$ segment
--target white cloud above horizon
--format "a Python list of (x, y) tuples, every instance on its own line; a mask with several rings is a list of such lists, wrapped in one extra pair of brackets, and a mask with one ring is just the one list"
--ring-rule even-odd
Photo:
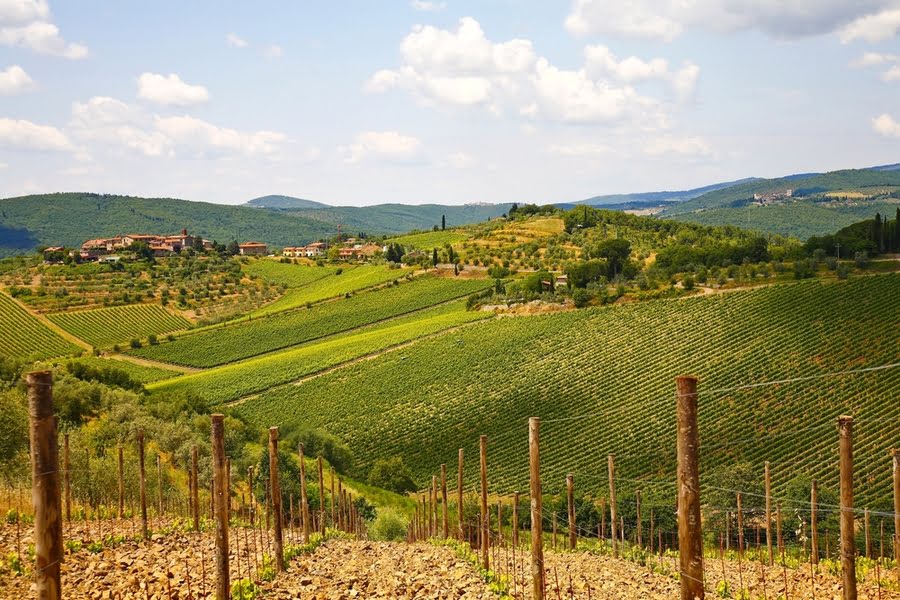
[(32, 90), (36, 87), (34, 80), (30, 77), (24, 69), (17, 65), (13, 65), (0, 72), (0, 96), (20, 94)]
[(0, 0), (0, 45), (25, 48), (38, 53), (76, 60), (86, 58), (89, 53), (86, 45), (67, 42), (63, 39), (57, 26), (50, 22), (50, 10), (46, 0)]
[(0, 147), (7, 149), (44, 152), (70, 152), (75, 149), (73, 144), (63, 132), (53, 126), (36, 124), (28, 120), (18, 119), (0, 118)]
[(339, 148), (339, 152), (345, 156), (345, 162), (353, 164), (368, 160), (392, 164), (412, 164), (424, 161), (422, 144), (420, 140), (414, 137), (402, 134), (396, 131), (366, 131), (357, 135), (352, 144)]
[(208, 91), (205, 87), (198, 85), (191, 85), (185, 82), (174, 72), (167, 75), (146, 72), (137, 77), (138, 91), (138, 97), (157, 104), (168, 106), (184, 107), (206, 103), (210, 98)]
[(248, 42), (234, 33), (228, 33), (226, 36), (226, 41), (230, 46), (238, 48), (245, 48), (249, 46)]

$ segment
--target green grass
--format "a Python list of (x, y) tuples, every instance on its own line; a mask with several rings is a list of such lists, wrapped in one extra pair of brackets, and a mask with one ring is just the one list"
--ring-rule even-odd
[(278, 313), (265, 317), (209, 328), (200, 333), (184, 335), (175, 341), (153, 346), (146, 346), (131, 353), (138, 356), (165, 362), (204, 368), (217, 366), (285, 348), (401, 315), (443, 302), (462, 297), (490, 286), (487, 280), (465, 280), (424, 276), (409, 282), (318, 305), (308, 309)]
[(138, 364), (129, 361), (103, 358), (91, 356), (75, 359), (73, 362), (83, 363), (95, 368), (112, 368), (126, 372), (133, 380), (145, 384), (174, 377), (184, 372), (173, 369), (154, 367)]
[(118, 343), (124, 343), (134, 338), (143, 339), (152, 334), (157, 335), (186, 328), (191, 324), (187, 319), (169, 312), (159, 305), (139, 304), (134, 305), (50, 314), (48, 318), (63, 329), (97, 347), (108, 347)]
[(4, 293), (0, 292), (0, 355), (17, 358), (36, 360), (71, 354), (79, 354), (82, 349), (68, 341), (42, 323)]
[(242, 270), (249, 275), (258, 276), (267, 281), (292, 288), (305, 286), (325, 277), (334, 274), (338, 267), (327, 267), (311, 266), (307, 264), (288, 264), (269, 259), (255, 259), (242, 266)]
[(439, 249), (448, 244), (455, 244), (469, 239), (471, 236), (463, 232), (450, 230), (430, 232), (400, 236), (387, 241), (398, 243), (405, 247), (424, 250)]
[[(499, 319), (424, 341), (404, 350), (348, 366), (300, 385), (275, 389), (237, 407), (238, 412), (260, 425), (291, 424), (324, 428), (344, 439), (356, 454), (359, 473), (366, 473), (375, 459), (401, 455), (422, 483), (444, 463), (454, 465), (458, 448), (464, 448), (470, 466), (476, 464), (478, 434), (488, 435), (488, 469), (492, 492), (524, 491), (528, 486), (527, 417), (542, 416), (542, 473), (548, 493), (561, 490), (566, 473), (574, 473), (579, 490), (599, 490), (605, 485), (606, 455), (616, 453), (620, 483), (630, 488), (674, 490), (675, 443), (674, 378), (685, 373), (700, 376), (701, 473), (746, 460), (761, 474), (764, 460), (772, 461), (774, 487), (781, 494), (790, 478), (800, 475), (817, 477), (821, 486), (836, 489), (838, 478), (836, 416), (849, 413), (857, 418), (855, 460), (858, 506), (886, 507), (891, 495), (889, 448), (896, 443), (896, 425), (900, 417), (900, 369), (732, 391), (713, 392), (738, 385), (816, 375), (896, 362), (900, 352), (900, 275), (878, 275), (837, 283), (812, 281), (681, 300), (661, 300), (533, 317)], [(476, 466), (464, 473), (469, 483), (476, 481)]]
[(215, 403), (223, 403), (266, 390), (274, 386), (288, 383), (342, 363), (435, 333), (445, 329), (488, 317), (489, 313), (465, 311), (463, 302), (436, 307), (357, 332), (337, 336), (289, 350), (161, 382), (147, 386), (153, 392), (170, 392), (191, 391), (199, 394)]
[(341, 296), (402, 278), (410, 270), (394, 268), (386, 265), (362, 265), (312, 282), (304, 286), (288, 290), (281, 298), (253, 313), (254, 317), (302, 307), (309, 303), (313, 303)]

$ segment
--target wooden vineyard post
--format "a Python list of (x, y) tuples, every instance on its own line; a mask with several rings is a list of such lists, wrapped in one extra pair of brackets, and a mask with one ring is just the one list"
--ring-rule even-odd
[(71, 488), (70, 465), (69, 442), (69, 433), (64, 433), (64, 466), (65, 504), (65, 517), (67, 522), (71, 522)]
[(303, 522), (302, 526), (303, 534), (303, 541), (305, 545), (309, 542), (310, 518), (306, 482), (306, 475), (304, 453), (304, 443), (298, 444), (298, 451), (300, 466), (301, 508), (301, 518)]
[(140, 498), (142, 526), (142, 536), (145, 540), (149, 538), (149, 533), (147, 521), (146, 477), (145, 470), (144, 435), (143, 429), (139, 429), (137, 433), (137, 441), (139, 461), (139, 476)]
[(610, 454), (608, 457), (609, 495), (610, 509), (610, 526), (612, 549), (614, 558), (618, 558), (617, 536), (616, 525), (616, 507), (615, 484), (615, 472), (614, 455)]
[(52, 403), (52, 373), (48, 371), (37, 371), (27, 374), (29, 413), (29, 427), (32, 474), (32, 498), (34, 509), (34, 536), (36, 567), (35, 572), (35, 584), (37, 597), (42, 600), (58, 600), (62, 599), (61, 576), (61, 566), (63, 551), (57, 425)]
[(437, 476), (432, 474), (432, 482), (429, 499), (431, 507), (431, 510), (429, 516), (431, 523), (432, 534), (437, 537), (438, 526), (437, 505), (438, 492), (437, 489)]
[(575, 519), (574, 494), (574, 482), (573, 475), (569, 474), (566, 478), (567, 496), (567, 506), (568, 510), (567, 514), (568, 524), (568, 532), (569, 550), (575, 550), (577, 539), (577, 533)]
[(459, 448), (458, 453), (457, 491), (458, 534), (460, 542), (465, 539), (465, 533), (464, 528), (465, 524), (464, 511), (464, 486), (463, 484), (464, 452), (463, 448)]
[[(196, 444), (191, 447), (191, 473), (192, 487), (191, 491), (192, 503), (192, 512), (193, 528), (195, 532), (199, 532), (200, 528), (199, 521), (199, 507), (198, 474), (198, 450)], [(252, 476), (248, 475), (251, 480), (250, 486), (252, 486)], [(252, 487), (251, 488), (251, 505), (252, 503)]]
[(871, 548), (870, 525), (870, 515), (869, 510), (867, 507), (864, 511), (864, 536), (865, 558), (871, 558)]
[(855, 564), (856, 549), (855, 544), (853, 502), (853, 466), (852, 439), (853, 419), (850, 415), (838, 417), (840, 460), (840, 542), (843, 577), (843, 600), (857, 600), (857, 588)]
[(118, 495), (117, 518), (121, 521), (124, 517), (124, 449), (120, 442), (117, 447), (118, 461)]
[(156, 460), (157, 472), (157, 513), (161, 518), (163, 511), (163, 501), (162, 478), (162, 474), (161, 455), (157, 454)]
[(636, 500), (636, 543), (639, 548), (643, 548), (642, 539), (642, 532), (641, 509), (641, 490), (636, 490), (635, 494)]
[(774, 565), (774, 553), (772, 541), (771, 530), (772, 517), (771, 512), (771, 486), (770, 465), (769, 461), (766, 461), (764, 474), (765, 494), (765, 516), (766, 522), (765, 526), (768, 557), (768, 563), (770, 567)]
[(893, 491), (894, 513), (894, 541), (893, 545), (895, 562), (898, 572), (898, 580), (900, 580), (900, 448), (892, 448), (893, 466)]
[(336, 527), (335, 502), (335, 485), (334, 468), (330, 466), (329, 468), (330, 478), (330, 491), (331, 495), (330, 502), (330, 508), (332, 527)]
[(269, 427), (269, 456), (270, 478), (271, 501), (274, 518), (274, 548), (276, 573), (284, 572), (283, 534), (282, 527), (282, 502), (279, 476), (278, 453), (278, 427)]
[(601, 497), (600, 520), (600, 538), (605, 540), (606, 534), (606, 499)]
[(812, 565), (818, 565), (819, 553), (817, 518), (817, 507), (818, 503), (817, 492), (817, 482), (814, 478), (811, 483), (811, 495), (810, 518), (811, 540), (811, 553), (810, 557)]
[(743, 521), (742, 500), (742, 496), (739, 491), (736, 495), (736, 510), (737, 516), (738, 538), (738, 554), (740, 558), (743, 558), (744, 548), (744, 528)]
[(230, 596), (229, 551), (229, 526), (227, 508), (224, 501), (227, 491), (223, 488), (227, 486), (226, 477), (224, 438), (224, 414), (212, 414), (211, 419), (211, 433), (214, 488), (213, 496), (219, 496), (215, 501), (216, 537), (216, 556), (217, 578), (216, 596), (217, 600), (228, 600)]
[(704, 581), (698, 458), (697, 397), (697, 378), (681, 376), (676, 379), (677, 401), (677, 459), (678, 481), (678, 524), (681, 584), (681, 600), (704, 599)]
[(519, 542), (518, 519), (518, 514), (519, 496), (520, 494), (517, 490), (514, 494), (512, 514), (512, 543), (513, 547), (518, 547)]
[(481, 435), (479, 441), (480, 454), (481, 512), (480, 516), (481, 522), (482, 544), (481, 543), (482, 556), (482, 565), (485, 570), (489, 570), (489, 556), (490, 538), (489, 525), (490, 517), (488, 507), (487, 472), (487, 436)]
[(324, 537), (326, 533), (326, 513), (325, 506), (323, 461), (322, 456), (317, 456), (317, 463), (320, 507), (319, 530), (320, 534)]
[(543, 551), (542, 487), (540, 477), (540, 463), (539, 440), (540, 419), (532, 416), (529, 420), (529, 454), (530, 478), (531, 545), (532, 599), (537, 600), (544, 600), (545, 578)]
[(449, 535), (448, 496), (447, 479), (446, 464), (441, 464), (441, 484), (442, 506), (443, 539), (447, 539)]
[(782, 514), (781, 505), (779, 502), (776, 506), (776, 527), (777, 545), (778, 553), (783, 555), (784, 549), (782, 530)]

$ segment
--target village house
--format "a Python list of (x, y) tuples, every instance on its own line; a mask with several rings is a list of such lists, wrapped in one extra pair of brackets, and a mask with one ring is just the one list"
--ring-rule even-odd
[(137, 242), (146, 243), (155, 256), (164, 256), (180, 252), (184, 248), (196, 248), (211, 249), (213, 245), (212, 241), (189, 235), (186, 229), (182, 229), (181, 234), (171, 235), (143, 234), (130, 234), (120, 235), (108, 238), (99, 238), (86, 241), (81, 245), (79, 256), (82, 260), (95, 260), (110, 253), (125, 249)]
[(267, 248), (266, 244), (258, 242), (245, 242), (238, 245), (240, 254), (244, 256), (262, 256), (267, 254)]
[(286, 247), (282, 250), (282, 255), (287, 257), (302, 258), (300, 257), (310, 258), (314, 258), (322, 256), (325, 254), (325, 244), (321, 242), (316, 242), (306, 246)]

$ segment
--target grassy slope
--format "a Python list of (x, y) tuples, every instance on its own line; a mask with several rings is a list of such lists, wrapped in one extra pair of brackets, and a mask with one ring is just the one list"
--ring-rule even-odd
[(220, 367), (151, 385), (148, 389), (161, 392), (193, 391), (215, 403), (227, 402), (305, 377), (345, 362), (351, 361), (455, 326), (490, 317), (489, 313), (466, 311), (462, 302), (435, 307), (395, 320), (331, 337), (292, 349)]
[(118, 343), (127, 342), (133, 338), (142, 339), (152, 334), (158, 335), (186, 328), (191, 324), (187, 319), (168, 311), (159, 305), (151, 304), (137, 304), (127, 306), (102, 308), (90, 310), (64, 312), (49, 314), (48, 318), (59, 327), (97, 347), (106, 347)]
[[(240, 411), (261, 424), (294, 423), (326, 428), (350, 443), (364, 472), (376, 458), (402, 455), (422, 482), (442, 463), (455, 463), (457, 448), (463, 447), (469, 457), (477, 456), (477, 435), (489, 435), (490, 478), (494, 490), (527, 489), (527, 416), (542, 416), (542, 468), (549, 489), (558, 489), (568, 471), (592, 489), (603, 485), (606, 454), (617, 453), (620, 478), (663, 480), (633, 484), (670, 490), (675, 460), (673, 379), (683, 373), (701, 377), (701, 391), (896, 362), (900, 349), (900, 309), (895, 300), (900, 290), (900, 275), (883, 275), (830, 284), (815, 281), (674, 301), (656, 301), (537, 317), (500, 319), (417, 344), (403, 351), (350, 366), (299, 385), (274, 390), (240, 406)], [(887, 371), (702, 396), (700, 402), (702, 473), (717, 465), (749, 460), (761, 474), (763, 460), (773, 461), (775, 487), (780, 490), (791, 476), (805, 474), (818, 477), (824, 486), (834, 488), (837, 480), (835, 417), (843, 412), (857, 416), (857, 489), (859, 505), (880, 506), (890, 496), (888, 449), (896, 443), (894, 426), (900, 414), (896, 398), (900, 369)], [(472, 481), (477, 470), (469, 469), (465, 476)]]
[(0, 292), (0, 355), (21, 359), (27, 358), (35, 360), (71, 354), (79, 354), (83, 349), (66, 340), (41, 322), (15, 301), (4, 293)]
[(87, 364), (95, 368), (111, 368), (124, 371), (134, 380), (144, 384), (171, 378), (180, 374), (181, 372), (174, 369), (154, 367), (138, 364), (129, 361), (95, 357), (92, 356), (73, 359), (77, 362)]
[(77, 193), (64, 193), (0, 199), (0, 234), (6, 228), (17, 232), (0, 235), (0, 249), (0, 253), (26, 252), (39, 244), (75, 246), (91, 238), (127, 233), (175, 233), (186, 227), (192, 233), (224, 243), (233, 239), (260, 241), (279, 246), (307, 243), (332, 232), (334, 227), (322, 221), (259, 209), (163, 198), (145, 198)]
[(461, 280), (425, 276), (406, 283), (373, 292), (369, 292), (306, 309), (275, 314), (265, 318), (239, 322), (226, 326), (212, 327), (199, 334), (184, 336), (175, 341), (154, 346), (146, 346), (131, 353), (144, 358), (197, 367), (211, 367), (243, 359), (307, 342), (314, 339), (360, 327), (471, 294), (490, 286), (492, 282), (485, 280)]
[(400, 236), (387, 241), (400, 244), (407, 248), (412, 248), (424, 250), (430, 250), (436, 248), (441, 249), (447, 244), (456, 244), (470, 238), (470, 235), (461, 231), (447, 230), (443, 231), (429, 232)]

